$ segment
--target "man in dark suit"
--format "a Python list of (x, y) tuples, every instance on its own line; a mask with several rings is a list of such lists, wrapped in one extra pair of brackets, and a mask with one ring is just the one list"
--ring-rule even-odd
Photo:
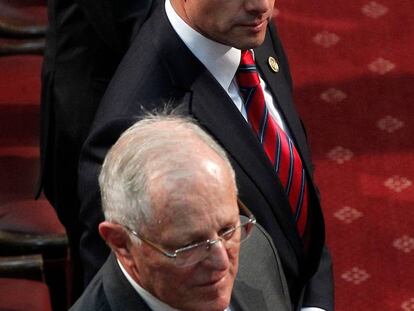
[(80, 205), (77, 195), (77, 172), (79, 153), (91, 125), (95, 112), (108, 83), (121, 59), (128, 47), (131, 39), (149, 15), (153, 1), (149, 0), (132, 1), (128, 0), (49, 0), (48, 5), (49, 25), (42, 73), (41, 128), (41, 164), (42, 168), (39, 192), (43, 189), (46, 196), (56, 210), (60, 220), (65, 227), (69, 238), (74, 272), (73, 277), (75, 285), (73, 291), (75, 298), (79, 295), (83, 287), (83, 278), (78, 255), (80, 232), (78, 216)]
[(112, 249), (112, 254), (91, 282), (72, 310), (168, 310), (227, 311), (230, 305), (232, 311), (265, 310), (291, 311), (291, 306), (287, 286), (278, 256), (270, 238), (261, 227), (255, 228), (255, 217), (237, 198), (235, 174), (225, 153), (217, 143), (188, 118), (161, 115), (149, 117), (139, 121), (123, 134), (107, 155), (99, 177), (105, 220), (99, 226), (100, 235)]
[[(227, 151), (236, 173), (240, 196), (272, 238), (278, 250), (287, 280), (292, 301), (296, 308), (314, 307), (325, 310), (333, 310), (333, 282), (330, 256), (324, 245), (324, 224), (317, 190), (313, 180), (313, 169), (304, 129), (293, 105), (291, 94), (291, 81), (287, 61), (273, 24), (269, 22), (273, 9), (274, 0), (234, 0), (230, 1), (206, 0), (171, 0), (156, 8), (135, 39), (114, 76), (102, 101), (88, 139), (84, 147), (79, 169), (80, 176), (81, 218), (85, 227), (81, 242), (81, 251), (85, 268), (93, 274), (96, 268), (101, 266), (108, 252), (103, 244), (98, 244), (97, 226), (102, 219), (99, 209), (99, 190), (96, 177), (106, 152), (119, 136), (133, 121), (127, 118), (142, 114), (159, 106), (159, 99), (163, 99), (183, 113), (193, 116)], [(272, 119), (290, 139), (290, 148), (299, 156), (307, 192), (301, 200), (308, 204), (299, 221), (304, 225), (299, 231), (285, 186), (251, 126), (247, 106), (242, 105), (246, 88), (240, 89), (235, 77), (243, 50), (253, 48), (255, 63), (260, 75), (260, 84), (266, 106)]]

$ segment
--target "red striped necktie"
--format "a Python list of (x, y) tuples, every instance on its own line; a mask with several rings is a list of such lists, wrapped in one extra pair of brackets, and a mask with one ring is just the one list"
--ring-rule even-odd
[(248, 121), (261, 144), (272, 165), (277, 173), (288, 197), (289, 201), (297, 226), (300, 235), (302, 238), (306, 225), (308, 198), (306, 176), (301, 159), (292, 141), (282, 128), (278, 125), (269, 113), (265, 103), (264, 93), (260, 83), (258, 72), (251, 51), (242, 51), (240, 64), (236, 74), (236, 78), (245, 106)]

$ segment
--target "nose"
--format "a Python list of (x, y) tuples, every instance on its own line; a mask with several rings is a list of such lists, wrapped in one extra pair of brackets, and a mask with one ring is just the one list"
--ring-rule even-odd
[(267, 12), (271, 9), (274, 9), (271, 7), (274, 2), (272, 1), (274, 0), (246, 0), (245, 3), (245, 7), (246, 11), (252, 14), (263, 14)]
[(224, 270), (228, 269), (230, 264), (228, 252), (226, 248), (221, 240), (216, 240), (218, 241), (211, 245), (209, 251), (209, 255), (204, 262), (205, 262), (205, 264), (210, 266), (215, 269), (220, 270)]

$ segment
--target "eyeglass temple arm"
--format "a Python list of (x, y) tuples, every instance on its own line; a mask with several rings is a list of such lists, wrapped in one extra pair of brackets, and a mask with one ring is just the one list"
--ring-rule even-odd
[(240, 198), (237, 198), (237, 202), (239, 209), (239, 213), (242, 215), (246, 216), (251, 219), (255, 221), (256, 219), (254, 215), (241, 200)]
[(161, 252), (166, 256), (169, 258), (175, 259), (177, 255), (176, 253), (171, 253), (163, 249), (154, 243), (144, 238), (140, 237), (136, 231), (131, 229), (127, 228), (132, 234), (142, 241), (146, 243), (155, 249)]

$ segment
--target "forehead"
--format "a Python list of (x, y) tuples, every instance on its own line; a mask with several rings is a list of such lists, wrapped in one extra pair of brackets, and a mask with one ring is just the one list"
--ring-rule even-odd
[(201, 231), (218, 230), (227, 223), (237, 221), (238, 217), (238, 209), (237, 205), (235, 184), (228, 170), (212, 161), (203, 161), (200, 165), (203, 169), (185, 170), (186, 171), (179, 170), (172, 172), (166, 177), (160, 178), (155, 182), (151, 188), (151, 200), (154, 211), (155, 224), (152, 228), (160, 234), (176, 235), (177, 234), (190, 234), (196, 231), (201, 235)]
[(198, 197), (194, 200), (190, 199), (186, 201), (180, 200), (182, 202), (172, 202), (166, 207), (169, 211), (158, 218), (159, 224), (163, 224), (162, 229), (164, 230), (168, 229), (172, 232), (186, 233), (206, 231), (212, 230), (215, 231), (219, 230), (224, 225), (238, 220), (238, 210), (235, 202), (229, 198), (221, 201), (215, 201)]

